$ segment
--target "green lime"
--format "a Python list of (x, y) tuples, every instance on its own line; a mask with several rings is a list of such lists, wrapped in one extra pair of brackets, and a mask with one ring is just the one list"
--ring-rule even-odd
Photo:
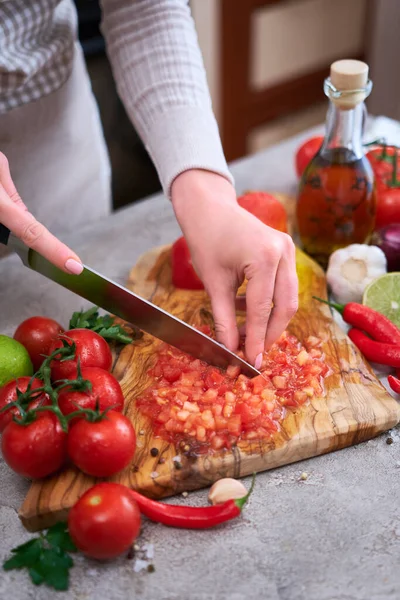
[(31, 376), (33, 373), (33, 366), (28, 353), (24, 346), (12, 338), (4, 335), (0, 335), (0, 388), (9, 381), (24, 376)]
[(400, 272), (394, 272), (383, 275), (371, 282), (365, 290), (363, 296), (363, 304), (375, 310), (384, 315), (400, 328)]

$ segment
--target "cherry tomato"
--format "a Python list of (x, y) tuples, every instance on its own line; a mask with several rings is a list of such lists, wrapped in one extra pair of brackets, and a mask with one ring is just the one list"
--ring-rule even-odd
[(298, 149), (295, 158), (296, 172), (299, 179), (312, 159), (317, 153), (321, 146), (324, 139), (324, 136), (314, 136), (303, 143)]
[[(60, 410), (66, 415), (76, 411), (79, 407), (89, 409), (95, 409), (98, 400), (100, 412), (109, 407), (113, 407), (113, 410), (121, 412), (124, 405), (124, 398), (120, 384), (112, 374), (105, 370), (97, 367), (82, 367), (81, 372), (83, 379), (91, 381), (92, 387), (90, 392), (73, 391), (67, 388), (63, 389), (59, 394), (58, 401)], [(76, 376), (75, 372), (68, 377), (73, 380)], [(73, 418), (70, 423), (77, 421)]]
[(63, 346), (61, 339), (68, 341), (72, 340), (76, 346), (76, 350), (75, 359), (65, 361), (53, 360), (51, 364), (51, 376), (54, 381), (68, 378), (76, 373), (77, 362), (78, 356), (80, 359), (80, 367), (98, 367), (108, 371), (112, 368), (112, 356), (111, 351), (106, 341), (97, 333), (87, 329), (73, 329), (57, 336), (50, 346), (50, 353)]
[(61, 325), (54, 320), (46, 317), (38, 316), (26, 319), (19, 325), (14, 334), (14, 339), (21, 343), (25, 347), (28, 352), (36, 372), (39, 369), (44, 359), (49, 353), (50, 346), (54, 338), (60, 333), (64, 331)]
[[(396, 150), (392, 147), (387, 147), (385, 152), (383, 146), (379, 146), (369, 151), (366, 155), (372, 167), (377, 183), (381, 183), (385, 184), (390, 181), (393, 175), (393, 157)], [(399, 173), (400, 171), (400, 156), (397, 160)]]
[(114, 483), (100, 483), (89, 489), (76, 503), (69, 512), (68, 519), (68, 528), (72, 539), (77, 547), (89, 557), (101, 560), (115, 558), (128, 550), (139, 534), (141, 524), (140, 511), (128, 488), (120, 484)]
[(1, 447), (4, 459), (11, 469), (22, 476), (32, 479), (37, 479), (45, 477), (59, 470), (65, 462), (67, 455), (67, 434), (62, 431), (60, 423), (56, 416), (48, 410), (37, 414), (37, 419), (28, 425), (21, 425), (12, 420), (5, 428), (2, 436)]
[(172, 275), (172, 282), (175, 287), (185, 289), (199, 290), (204, 288), (203, 284), (195, 271), (192, 263), (189, 249), (186, 241), (184, 237), (181, 237), (173, 244), (171, 253)]
[(109, 477), (123, 470), (131, 461), (134, 455), (136, 446), (136, 435), (131, 423), (125, 416), (118, 412), (110, 410), (101, 421), (91, 422), (85, 419), (79, 419), (77, 423), (73, 425), (69, 432), (68, 439), (68, 453), (74, 464), (84, 472), (95, 477)]
[(379, 229), (385, 226), (400, 222), (400, 187), (389, 188), (389, 187), (381, 190), (378, 189), (378, 197), (376, 217), (375, 225), (375, 229)]
[[(22, 393), (26, 392), (31, 377), (21, 377), (16, 380), (12, 380), (0, 389), (0, 410), (8, 404), (17, 400), (17, 389)], [(12, 409), (0, 413), (0, 432), (4, 431), (5, 427), (12, 420), (14, 415), (19, 414), (19, 410), (15, 407), (10, 408)], [(29, 409), (48, 403), (48, 397), (44, 394), (40, 394), (40, 396), (29, 403)], [(31, 387), (32, 390), (42, 387), (43, 382), (37, 378), (33, 380)]]
[(287, 231), (287, 216), (286, 211), (282, 204), (273, 196), (265, 192), (248, 192), (237, 199), (240, 206), (255, 216), (265, 224), (273, 228), (286, 233)]

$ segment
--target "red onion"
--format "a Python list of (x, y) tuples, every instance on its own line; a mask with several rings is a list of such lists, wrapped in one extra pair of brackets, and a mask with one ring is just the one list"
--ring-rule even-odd
[(387, 272), (400, 271), (400, 223), (389, 225), (374, 232), (371, 241), (372, 244), (378, 246), (385, 254), (387, 261)]

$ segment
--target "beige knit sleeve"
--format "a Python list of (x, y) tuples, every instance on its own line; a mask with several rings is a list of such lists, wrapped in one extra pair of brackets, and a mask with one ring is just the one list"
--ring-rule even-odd
[(176, 176), (190, 168), (200, 168), (216, 172), (233, 181), (225, 160), (216, 121), (213, 113), (202, 58), (187, 0), (102, 0), (103, 19), (102, 27), (119, 94), (156, 167), (165, 193), (169, 196), (172, 183)]

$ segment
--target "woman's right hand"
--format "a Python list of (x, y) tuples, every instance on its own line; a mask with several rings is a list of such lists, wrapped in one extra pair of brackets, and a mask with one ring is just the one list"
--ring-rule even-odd
[(30, 213), (20, 197), (12, 180), (7, 159), (0, 151), (0, 222), (6, 227), (27, 246), (35, 250), (56, 266), (68, 273), (77, 275), (82, 272), (83, 266), (78, 256), (70, 249), (53, 235)]

